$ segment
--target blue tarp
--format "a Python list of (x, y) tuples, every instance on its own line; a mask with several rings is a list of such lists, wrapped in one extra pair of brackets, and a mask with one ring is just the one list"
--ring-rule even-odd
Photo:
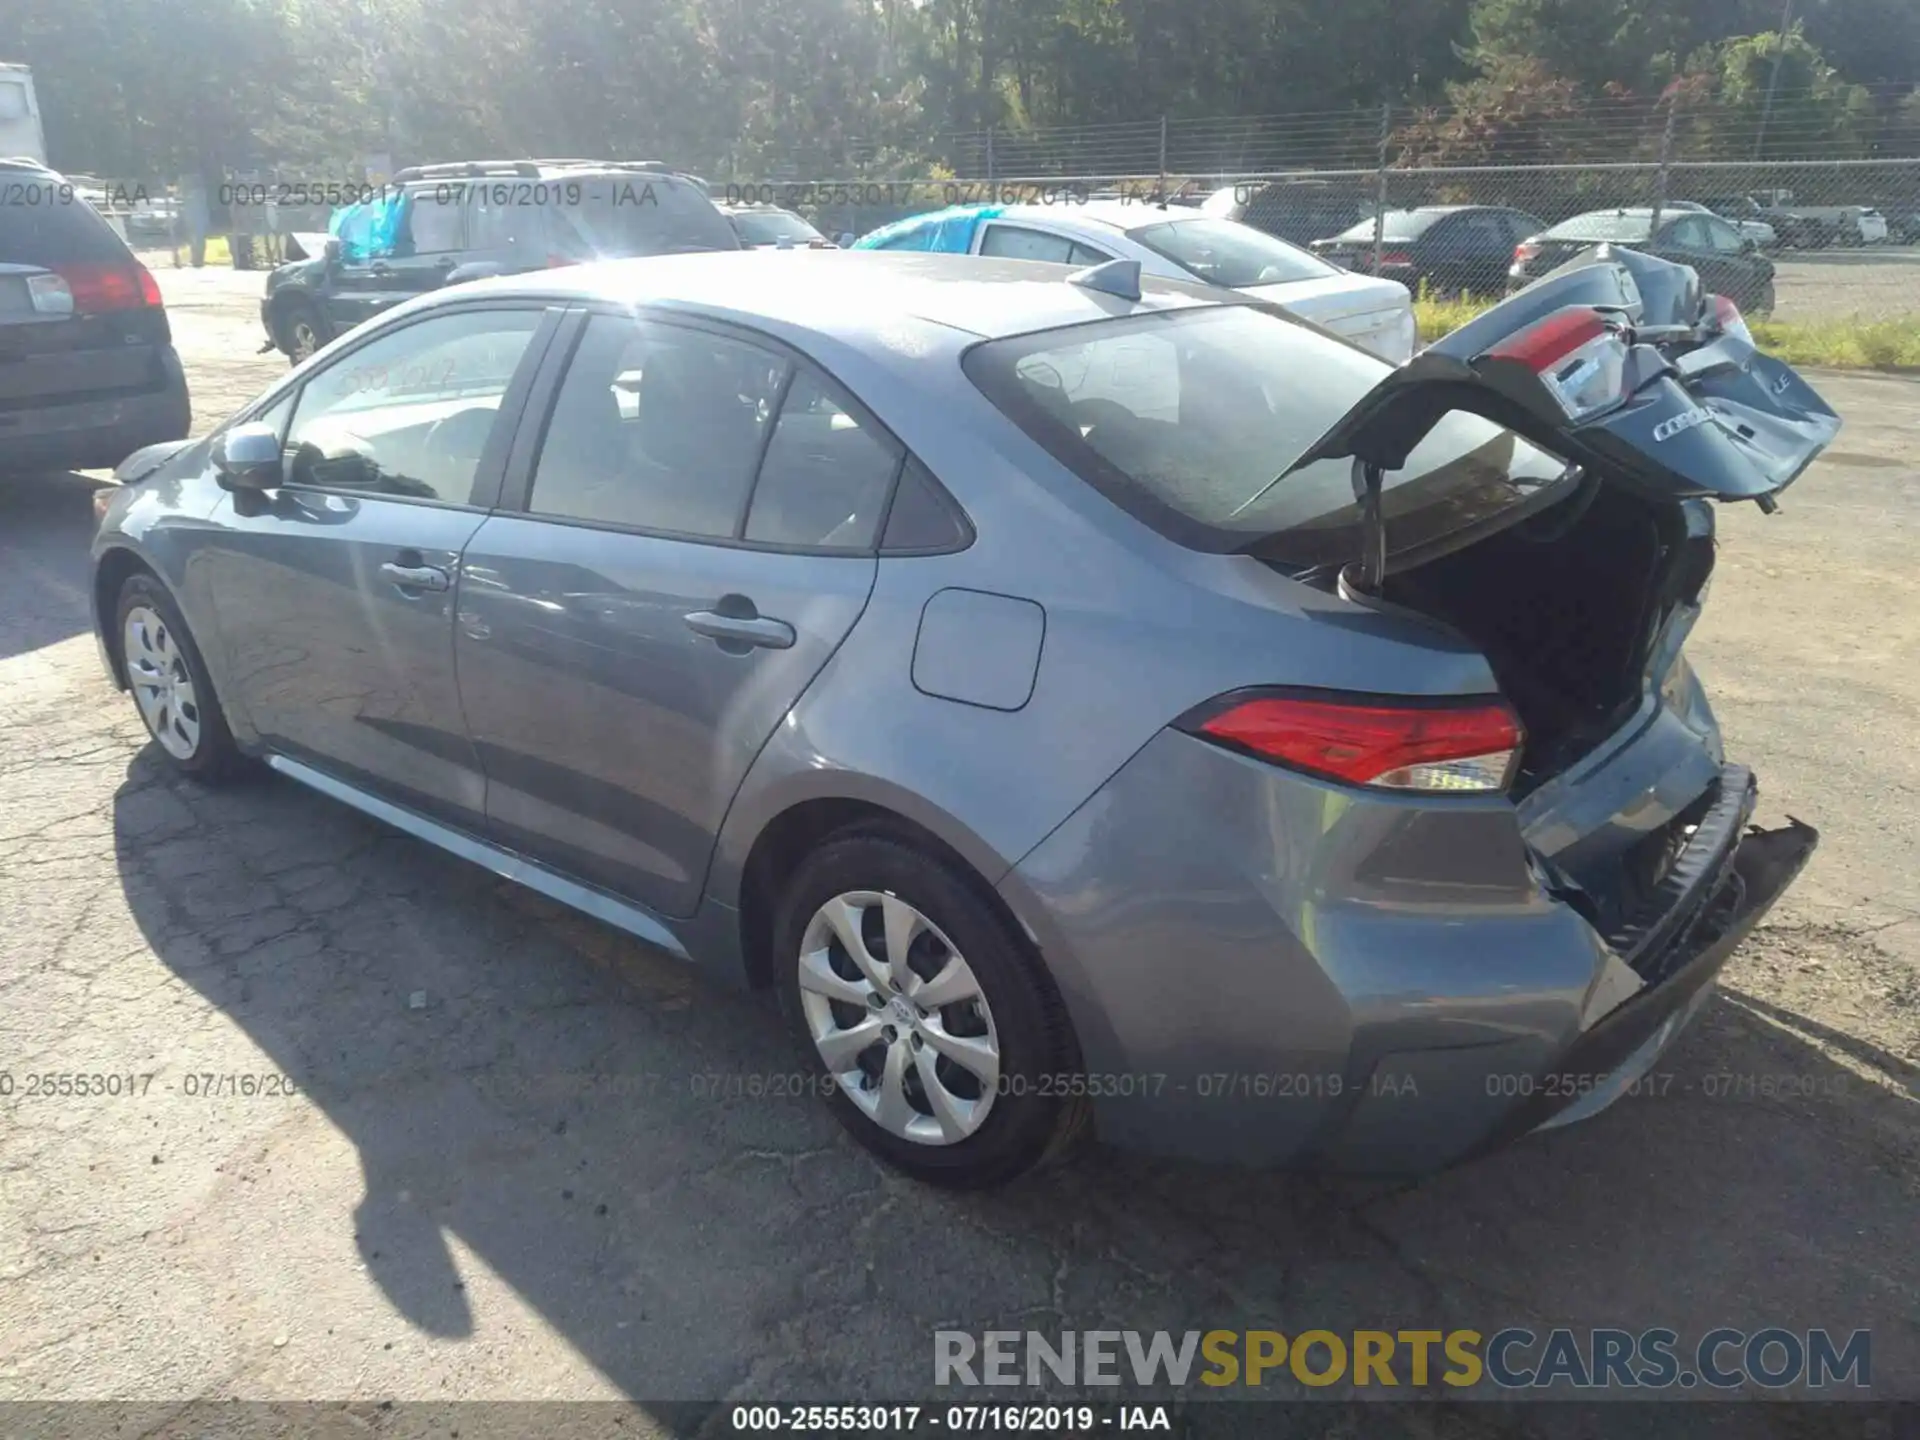
[(943, 253), (969, 253), (978, 225), (1001, 214), (1004, 206), (967, 205), (950, 207), (937, 211), (909, 217), (878, 228), (857, 240), (852, 248)]
[(342, 260), (354, 261), (396, 254), (406, 231), (405, 214), (407, 197), (404, 191), (337, 209), (329, 219), (328, 233), (340, 240)]

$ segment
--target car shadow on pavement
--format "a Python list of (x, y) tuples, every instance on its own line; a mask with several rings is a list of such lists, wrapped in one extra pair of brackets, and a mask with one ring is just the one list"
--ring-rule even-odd
[[(1913, 1394), (1919, 1260), (1910, 1229), (1920, 1126), (1913, 1066), (1880, 1052), (1843, 1069), (1796, 1017), (1717, 998), (1639, 1092), (1597, 1119), (1419, 1182), (1235, 1173), (1092, 1150), (1002, 1192), (956, 1196), (901, 1180), (869, 1159), (807, 1094), (798, 1051), (762, 1001), (702, 985), (689, 967), (269, 775), (216, 791), (173, 778), (148, 750), (133, 760), (113, 799), (117, 865), (127, 904), (156, 957), (238, 1031), (218, 1054), (202, 1025), (155, 1043), (162, 1074), (243, 1070), (283, 1072), (328, 1123), (234, 1096), (202, 1100), (221, 1117), (188, 1252), (239, 1270), (220, 1290), (288, 1292), (344, 1352), (395, 1314), (418, 1335), (520, 1346), (502, 1313), (523, 1305), (621, 1392), (638, 1400), (903, 1399), (932, 1396), (934, 1330), (1499, 1329), (1508, 1326), (1669, 1326), (1691, 1340), (1715, 1326), (1874, 1329), (1874, 1395)], [(306, 1372), (360, 1390), (389, 1382), (353, 1351)], [(389, 1383), (418, 1391), (447, 1356), (429, 1349)], [(1272, 1376), (1256, 1397), (1308, 1394)]]
[(86, 631), (91, 621), (88, 595), (91, 573), (89, 551), (95, 528), (91, 497), (107, 483), (73, 471), (50, 474), (0, 476), (0, 607), (8, 621), (0, 630), (0, 660), (36, 650)]

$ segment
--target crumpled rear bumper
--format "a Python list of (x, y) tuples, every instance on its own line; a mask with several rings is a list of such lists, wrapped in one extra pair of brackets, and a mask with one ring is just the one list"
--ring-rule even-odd
[(1591, 1115), (1625, 1090), (1695, 1012), (1727, 958), (1804, 866), (1818, 835), (1797, 822), (1777, 831), (1749, 830), (1755, 795), (1751, 774), (1736, 765), (1721, 769), (1712, 803), (1642, 909), (1602, 922), (1552, 887), (1504, 797), (1449, 797), (1444, 803), (1331, 785), (1169, 731), (1154, 741), (1000, 882), (1000, 890), (1037, 943), (1074, 1023), (1097, 1133), (1118, 1147), (1224, 1163), (1402, 1174), (1440, 1169), (1546, 1125)]
[[(1533, 1091), (1485, 1140), (1479, 1149), (1491, 1150), (1532, 1130), (1583, 1119), (1607, 1107), (1641, 1077), (1698, 1008), (1730, 956), (1802, 870), (1818, 844), (1817, 830), (1791, 818), (1787, 826), (1771, 830), (1753, 828), (1724, 852), (1724, 863), (1714, 863), (1698, 903), (1680, 914), (1635, 967), (1658, 977), (1649, 988), (1631, 997), (1588, 1029), (1533, 1086)], [(1593, 1085), (1588, 1077), (1605, 1077)]]

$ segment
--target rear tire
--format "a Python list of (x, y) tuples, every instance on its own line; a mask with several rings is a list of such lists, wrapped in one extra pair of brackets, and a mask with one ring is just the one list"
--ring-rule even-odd
[(800, 865), (781, 899), (773, 932), (773, 958), (782, 1006), (812, 1061), (833, 1114), (865, 1148), (916, 1179), (951, 1188), (984, 1188), (1004, 1183), (1065, 1152), (1085, 1127), (1085, 1101), (1074, 1094), (1079, 1060), (1064, 1006), (1038, 961), (978, 879), (893, 832), (860, 830), (829, 841)]
[(1776, 307), (1776, 286), (1774, 281), (1770, 280), (1763, 285), (1752, 307), (1752, 313), (1758, 317), (1771, 317)]
[(134, 574), (122, 584), (115, 610), (115, 645), (137, 709), (160, 755), (171, 769), (207, 784), (223, 782), (241, 768), (243, 762), (218, 702), (203, 659), (171, 595), (151, 574)]

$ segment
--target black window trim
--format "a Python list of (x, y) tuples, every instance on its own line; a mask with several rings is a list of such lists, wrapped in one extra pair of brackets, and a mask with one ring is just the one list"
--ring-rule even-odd
[[(539, 376), (516, 423), (514, 439), (494, 509), (544, 523), (700, 545), (757, 552), (833, 558), (879, 558), (957, 553), (969, 547), (978, 536), (970, 518), (931, 468), (826, 366), (788, 343), (751, 326), (648, 304), (591, 301), (569, 309), (563, 330), (545, 350)], [(529, 504), (538, 461), (557, 407), (558, 395), (593, 316), (658, 323), (702, 331), (765, 351), (788, 364), (788, 372), (779, 392), (732, 536), (705, 535), (535, 511)], [(793, 380), (803, 366), (820, 379), (830, 398), (872, 433), (884, 437), (898, 453), (871, 543), (858, 547), (802, 546), (744, 539), (744, 530), (761, 481), (765, 458)], [(957, 518), (960, 540), (944, 547), (883, 549), (882, 542), (908, 461), (917, 461), (935, 488), (939, 501)]]
[[(544, 367), (547, 354), (566, 314), (564, 308), (538, 297), (465, 298), (458, 302), (433, 306), (390, 322), (377, 322), (319, 369), (297, 371), (253, 401), (206, 437), (211, 441), (237, 424), (247, 423), (267, 413), (283, 399), (292, 398), (287, 425), (298, 415), (300, 397), (310, 382), (377, 341), (428, 320), (471, 311), (532, 310), (543, 312), (502, 398), (496, 423), (485, 446), (466, 501), (333, 488), (309, 484), (283, 484), (272, 489), (330, 494), (386, 502), (484, 514), (497, 507), (512, 439), (520, 427), (519, 414), (535, 379)], [(284, 427), (279, 434), (284, 447), (288, 431)]]

